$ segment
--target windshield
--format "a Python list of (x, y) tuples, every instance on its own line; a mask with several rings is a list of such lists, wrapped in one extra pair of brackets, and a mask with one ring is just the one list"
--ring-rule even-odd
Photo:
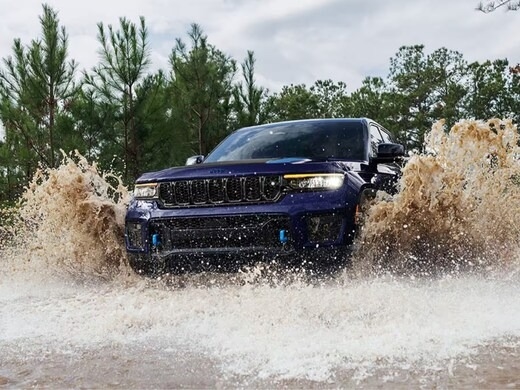
[(365, 160), (366, 156), (365, 143), (363, 139), (363, 125), (359, 122), (333, 121), (311, 121), (307, 122), (290, 122), (242, 129), (230, 135), (212, 152), (208, 156), (204, 162), (232, 161), (256, 159), (272, 159), (293, 157), (315, 159), (334, 159)]

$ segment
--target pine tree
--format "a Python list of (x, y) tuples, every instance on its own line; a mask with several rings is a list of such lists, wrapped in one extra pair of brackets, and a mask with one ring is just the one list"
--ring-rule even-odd
[(141, 16), (139, 27), (125, 18), (120, 18), (119, 30), (115, 30), (110, 24), (106, 29), (102, 22), (98, 24), (98, 40), (101, 45), (100, 54), (100, 64), (93, 69), (92, 73), (85, 75), (86, 90), (91, 89), (97, 101), (108, 109), (115, 109), (115, 115), (113, 116), (112, 129), (105, 130), (114, 134), (104, 134), (104, 138), (113, 140), (107, 144), (107, 151), (113, 146), (112, 155), (124, 157), (119, 165), (125, 180), (130, 182), (138, 176), (140, 172), (141, 151), (137, 119), (136, 90), (146, 75), (145, 73), (150, 63), (148, 36), (145, 19)]

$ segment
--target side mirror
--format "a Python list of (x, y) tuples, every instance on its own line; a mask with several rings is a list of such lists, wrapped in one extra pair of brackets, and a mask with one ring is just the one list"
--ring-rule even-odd
[(187, 158), (185, 165), (192, 165), (201, 164), (204, 160), (204, 156), (202, 155), (197, 155)]
[(381, 160), (393, 160), (397, 158), (405, 156), (404, 146), (402, 144), (388, 143), (380, 143), (378, 147), (376, 159)]

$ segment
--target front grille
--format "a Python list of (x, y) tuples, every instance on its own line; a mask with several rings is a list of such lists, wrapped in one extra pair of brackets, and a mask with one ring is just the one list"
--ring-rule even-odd
[(179, 205), (186, 205), (190, 203), (191, 203), (189, 187), (189, 183), (185, 182), (179, 182), (174, 188), (175, 199)]
[[(225, 198), (224, 193), (225, 195), (225, 188), (224, 181), (220, 179), (213, 179), (208, 182), (209, 187), (208, 191), (209, 195), (209, 202), (212, 203), (220, 203), (224, 202)], [(175, 183), (169, 183), (172, 185), (178, 185)]]
[(247, 177), (237, 177), (191, 180), (183, 180), (161, 183), (159, 189), (159, 197), (161, 202), (164, 207), (215, 205), (245, 202), (250, 203), (257, 202), (275, 202), (282, 196), (282, 178), (279, 176), (249, 176)]
[(231, 216), (202, 218), (196, 217), (156, 220), (150, 223), (150, 234), (159, 234), (162, 250), (220, 248), (246, 248), (250, 247), (279, 248), (283, 246), (280, 240), (280, 231), (285, 230), (289, 236), (290, 242), (290, 217), (273, 215), (249, 215), (247, 216)]
[(196, 180), (191, 183), (192, 191), (193, 195), (192, 200), (194, 204), (206, 204), (208, 201), (208, 192), (206, 189), (207, 184), (206, 181), (202, 180)]

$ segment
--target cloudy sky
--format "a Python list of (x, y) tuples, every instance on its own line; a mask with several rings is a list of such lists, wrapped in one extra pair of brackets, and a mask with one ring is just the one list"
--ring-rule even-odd
[[(124, 16), (136, 23), (141, 15), (145, 17), (150, 34), (153, 67), (167, 69), (168, 58), (176, 38), (185, 38), (191, 23), (199, 23), (211, 43), (241, 63), (248, 50), (254, 50), (257, 59), (256, 76), (259, 84), (277, 92), (283, 85), (304, 83), (310, 85), (320, 78), (346, 82), (349, 91), (356, 90), (365, 76), (386, 76), (389, 68), (389, 60), (402, 45), (424, 44), (428, 53), (442, 47), (462, 52), (467, 61), (482, 61), (488, 59), (507, 58), (513, 63), (520, 63), (520, 12), (506, 12), (500, 9), (489, 15), (475, 11), (477, 0), (231, 0), (48, 0), (47, 3), (59, 12), (60, 21), (69, 34), (70, 55), (78, 62), (80, 69), (90, 69), (97, 61), (96, 23), (118, 25), (118, 18)], [(34, 0), (0, 0), (1, 17), (0, 30), (0, 58), (10, 55), (13, 39), (18, 37), (25, 43), (38, 36), (40, 29), (38, 18), (42, 11), (41, 2)]]

